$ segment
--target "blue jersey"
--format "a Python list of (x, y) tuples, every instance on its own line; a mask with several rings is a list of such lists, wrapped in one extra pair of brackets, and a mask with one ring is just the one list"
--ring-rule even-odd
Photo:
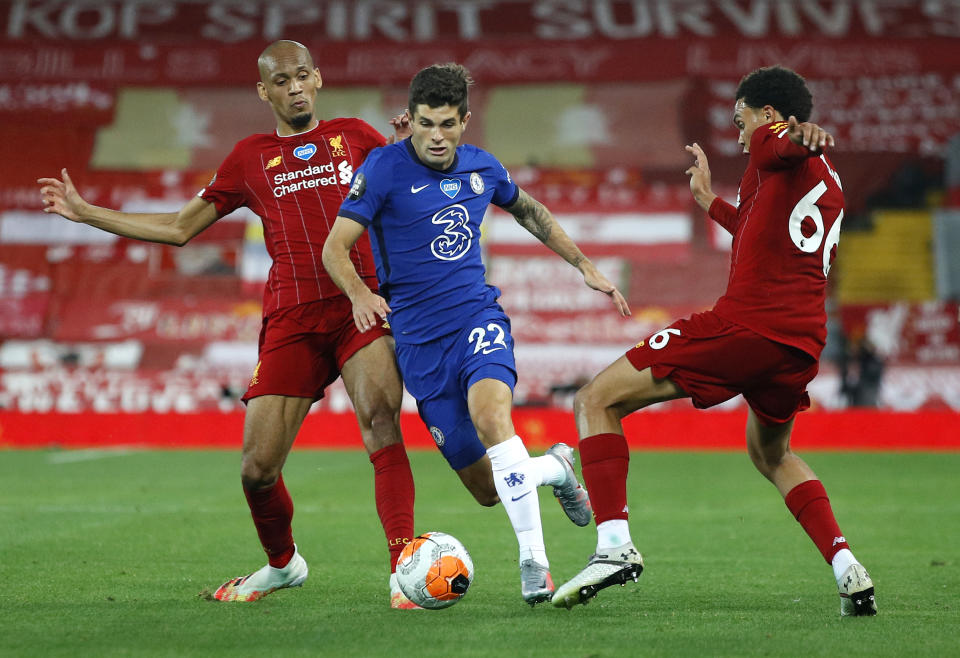
[(441, 171), (422, 164), (409, 139), (371, 151), (355, 175), (350, 193), (341, 205), (339, 213), (369, 228), (381, 293), (392, 309), (389, 319), (396, 341), (403, 343), (423, 343), (462, 329), (474, 313), (480, 312), (499, 297), (500, 291), (486, 282), (480, 247), (480, 225), (490, 202), (503, 207), (512, 206), (520, 193), (501, 163), (489, 153), (472, 145), (458, 145), (453, 163), (448, 169)]

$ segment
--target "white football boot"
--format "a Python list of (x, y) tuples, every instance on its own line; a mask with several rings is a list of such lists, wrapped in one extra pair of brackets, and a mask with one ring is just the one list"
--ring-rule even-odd
[(877, 614), (873, 581), (862, 565), (855, 563), (847, 567), (838, 584), (839, 594), (841, 598), (840, 616), (871, 616)]
[(294, 546), (295, 550), (294, 555), (285, 567), (277, 568), (267, 565), (247, 576), (231, 579), (219, 587), (213, 596), (216, 600), (232, 602), (251, 602), (256, 601), (279, 589), (301, 586), (308, 576), (308, 567), (306, 562)]
[(643, 569), (642, 555), (636, 550), (631, 542), (615, 548), (605, 549), (603, 553), (598, 553), (591, 556), (586, 567), (572, 579), (559, 587), (553, 597), (552, 602), (554, 606), (570, 608), (577, 604), (584, 604), (600, 590), (617, 584), (622, 585), (631, 580), (636, 582)]
[(399, 585), (396, 573), (392, 573), (389, 580), (390, 594), (390, 608), (404, 610), (422, 610), (423, 608), (406, 597)]

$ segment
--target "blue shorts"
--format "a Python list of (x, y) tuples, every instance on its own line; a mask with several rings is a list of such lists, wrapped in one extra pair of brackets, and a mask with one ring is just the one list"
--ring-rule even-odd
[(455, 471), (472, 465), (486, 453), (473, 425), (467, 405), (467, 393), (471, 385), (480, 380), (489, 378), (502, 381), (513, 390), (517, 380), (513, 341), (510, 331), (510, 320), (498, 304), (493, 304), (474, 316), (466, 328), (422, 344), (396, 344), (399, 368), (406, 388), (417, 401), (419, 413), (443, 455)]

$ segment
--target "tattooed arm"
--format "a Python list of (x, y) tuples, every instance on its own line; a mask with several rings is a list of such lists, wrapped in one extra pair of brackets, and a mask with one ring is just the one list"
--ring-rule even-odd
[(558, 223), (548, 209), (520, 188), (517, 200), (505, 209), (513, 215), (517, 222), (549, 248), (580, 271), (587, 285), (610, 296), (620, 313), (625, 316), (629, 315), (630, 311), (626, 301), (620, 292), (594, 265), (581, 251)]

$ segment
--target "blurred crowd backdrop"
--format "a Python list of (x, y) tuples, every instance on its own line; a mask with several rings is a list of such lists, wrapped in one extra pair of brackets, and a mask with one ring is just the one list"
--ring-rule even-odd
[[(577, 273), (499, 211), (489, 213), (483, 227), (489, 280), (503, 290), (501, 302), (513, 319), (520, 375), (518, 404), (567, 408), (577, 387), (635, 343), (683, 315), (710, 307), (726, 286), (730, 241), (691, 200), (685, 170), (691, 161), (683, 146), (698, 141), (710, 159), (716, 192), (733, 202), (745, 163), (732, 122), (733, 94), (740, 76), (758, 67), (781, 63), (806, 77), (814, 93), (814, 120), (836, 135), (832, 154), (847, 201), (837, 261), (831, 273), (829, 344), (811, 392), (815, 408), (960, 409), (960, 2), (953, 0), (329, 0), (13, 0), (0, 3), (0, 405), (4, 412), (111, 413), (233, 411), (255, 366), (262, 289), (270, 263), (258, 217), (242, 211), (223, 218), (182, 249), (127, 240), (42, 213), (36, 178), (67, 170), (90, 202), (131, 211), (178, 209), (204, 186), (238, 139), (275, 128), (270, 108), (256, 97), (257, 55), (280, 37), (302, 41), (311, 51), (325, 81), (317, 105), (320, 117), (357, 116), (389, 135), (388, 119), (405, 108), (407, 82), (418, 69), (436, 62), (457, 61), (471, 69), (471, 120), (464, 139), (494, 152), (521, 186), (548, 206), (587, 254), (617, 279), (633, 308), (633, 318), (620, 319), (604, 297), (585, 290)], [(346, 410), (350, 404), (338, 383), (315, 409)]]

